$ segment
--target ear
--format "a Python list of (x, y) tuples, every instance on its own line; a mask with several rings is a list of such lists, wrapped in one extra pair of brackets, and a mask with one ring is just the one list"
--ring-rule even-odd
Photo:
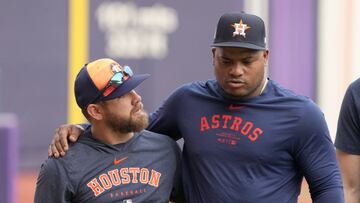
[(87, 108), (87, 112), (93, 119), (98, 120), (102, 120), (104, 116), (103, 115), (103, 111), (101, 106), (97, 104), (90, 104)]
[(269, 54), (269, 50), (265, 50), (264, 52), (263, 50), (264, 64), (264, 65), (268, 65)]
[(215, 63), (215, 55), (216, 49), (214, 46), (212, 49), (212, 60), (213, 66)]

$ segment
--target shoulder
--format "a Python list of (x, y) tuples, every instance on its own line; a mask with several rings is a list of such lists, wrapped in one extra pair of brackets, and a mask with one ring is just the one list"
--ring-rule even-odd
[(349, 100), (351, 100), (353, 102), (360, 102), (360, 78), (356, 80), (349, 85), (345, 94), (344, 99)]
[(349, 85), (349, 89), (357, 89), (357, 91), (360, 87), (360, 78), (358, 78), (358, 79), (354, 81)]
[(355, 118), (359, 114), (360, 108), (360, 78), (350, 84), (347, 89), (343, 98), (342, 104), (341, 106), (340, 117), (346, 116), (349, 115)]
[(147, 145), (150, 144), (159, 148), (164, 148), (173, 149), (177, 151), (179, 148), (179, 147), (176, 141), (173, 140), (173, 139), (166, 135), (153, 132), (146, 130), (144, 130), (140, 132), (139, 140)]
[(52, 184), (57, 184), (64, 183), (68, 182), (68, 177), (67, 175), (69, 171), (66, 166), (68, 165), (62, 161), (62, 157), (57, 159), (52, 157), (50, 157), (42, 163), (38, 177), (37, 182), (38, 187), (41, 186)]
[(216, 82), (215, 80), (208, 80), (206, 81), (193, 81), (195, 82), (186, 83), (177, 88), (173, 93), (174, 94), (179, 94), (194, 93), (200, 93), (206, 91), (208, 91), (218, 84)]
[(308, 97), (305, 96), (301, 94), (299, 94), (288, 88), (287, 88), (272, 80), (269, 80), (269, 83), (268, 83), (272, 92), (274, 95), (275, 96), (283, 96), (293, 98), (299, 100), (308, 100)]
[(84, 145), (81, 143), (77, 143), (75, 144), (70, 146), (65, 156), (57, 158), (52, 157), (48, 157), (48, 159), (44, 161), (42, 165), (41, 164), (41, 169), (44, 173), (58, 175), (59, 172), (67, 172), (71, 170), (73, 162), (79, 161), (78, 160), (79, 156), (81, 156), (81, 149)]
[(165, 101), (164, 105), (170, 107), (171, 107), (171, 111), (178, 110), (178, 108), (174, 107), (173, 106), (173, 105), (184, 104), (184, 102), (190, 102), (199, 95), (203, 95), (206, 90), (206, 82), (200, 81), (194, 81), (196, 82), (187, 83), (180, 86), (173, 91), (168, 97)]
[(44, 168), (49, 168), (49, 170), (56, 169), (57, 171), (62, 170), (66, 172), (76, 172), (76, 168), (78, 167), (79, 163), (83, 162), (86, 159), (91, 159), (89, 155), (92, 151), (95, 152), (94, 148), (91, 144), (91, 141), (87, 135), (87, 130), (79, 139), (76, 143), (71, 143), (69, 144), (69, 148), (65, 156), (57, 158), (49, 157), (43, 164)]
[(304, 95), (296, 93), (288, 88), (285, 88), (273, 81), (270, 81), (271, 90), (269, 94), (268, 99), (274, 102), (279, 106), (285, 109), (289, 116), (296, 117), (299, 121), (298, 126), (305, 129), (309, 129), (309, 125), (316, 127), (316, 123), (320, 124), (317, 126), (326, 126), (324, 119), (324, 114), (316, 103), (310, 98)]
[(142, 139), (151, 142), (161, 141), (166, 143), (167, 145), (172, 144), (177, 142), (175, 141), (168, 136), (163, 134), (161, 134), (146, 130), (144, 130), (140, 132), (140, 139)]
[(59, 167), (61, 164), (59, 160), (62, 158), (57, 159), (52, 157), (50, 157), (44, 161), (41, 165), (40, 172), (40, 176), (50, 176), (57, 175), (60, 168)]
[(307, 96), (297, 93), (289, 89), (282, 86), (274, 81), (270, 80), (269, 83), (271, 87), (269, 88), (271, 89), (269, 94), (271, 99), (275, 99), (279, 104), (283, 103), (284, 105), (288, 105), (288, 107), (301, 110), (302, 113), (304, 110), (315, 111), (319, 111), (319, 108), (312, 99)]

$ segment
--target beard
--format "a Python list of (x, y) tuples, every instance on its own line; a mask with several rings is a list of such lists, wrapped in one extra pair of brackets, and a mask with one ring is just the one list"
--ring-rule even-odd
[(122, 117), (110, 112), (107, 112), (105, 119), (106, 124), (115, 132), (123, 133), (138, 132), (139, 132), (145, 129), (148, 125), (148, 115), (144, 110), (140, 110), (140, 112), (135, 112), (135, 113), (131, 111), (129, 116), (126, 118)]

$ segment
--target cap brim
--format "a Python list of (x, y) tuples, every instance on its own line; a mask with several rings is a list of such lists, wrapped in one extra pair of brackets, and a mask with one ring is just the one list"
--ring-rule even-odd
[(104, 101), (109, 100), (120, 97), (124, 95), (134, 89), (150, 76), (150, 74), (142, 74), (138, 75), (135, 75), (128, 79), (109, 95), (110, 96), (100, 98), (99, 101)]
[(214, 43), (210, 46), (215, 47), (232, 47), (245, 48), (257, 50), (266, 50), (266, 48), (264, 47), (258, 46), (253, 44), (247, 43), (231, 42), (223, 42), (219, 43)]

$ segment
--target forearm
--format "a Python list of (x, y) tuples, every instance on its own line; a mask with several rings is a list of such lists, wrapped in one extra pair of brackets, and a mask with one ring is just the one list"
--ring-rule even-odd
[(339, 157), (339, 152), (337, 152), (339, 160), (343, 183), (344, 189), (345, 202), (348, 203), (360, 203), (360, 174), (359, 168), (357, 165), (359, 164), (357, 156), (355, 159), (351, 159), (351, 155), (346, 155), (346, 157)]
[(344, 185), (344, 192), (346, 203), (360, 203), (360, 188), (358, 187), (353, 187)]
[(344, 188), (345, 199), (347, 203), (360, 203), (360, 156), (358, 155), (349, 154), (340, 150), (337, 150), (336, 152), (340, 167)]

